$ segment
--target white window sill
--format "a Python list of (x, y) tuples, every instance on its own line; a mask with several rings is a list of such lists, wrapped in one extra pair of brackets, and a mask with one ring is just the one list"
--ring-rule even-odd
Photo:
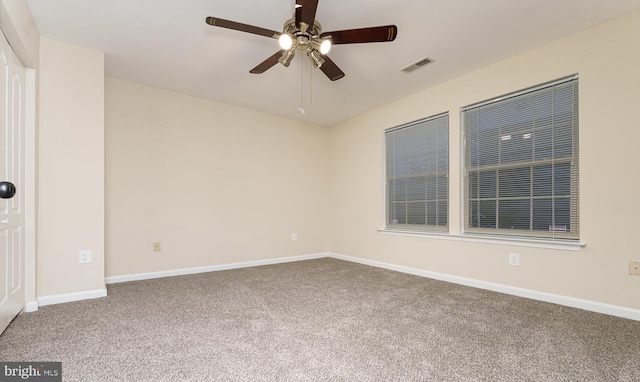
[(381, 229), (378, 229), (378, 232), (387, 235), (414, 237), (442, 240), (479, 243), (504, 245), (528, 247), (561, 250), (572, 251), (579, 251), (581, 248), (586, 247), (587, 243), (576, 241), (577, 242), (563, 241), (556, 241), (540, 239), (517, 238), (511, 237), (501, 237), (473, 235), (453, 235), (446, 233), (441, 234), (437, 233), (414, 231)]

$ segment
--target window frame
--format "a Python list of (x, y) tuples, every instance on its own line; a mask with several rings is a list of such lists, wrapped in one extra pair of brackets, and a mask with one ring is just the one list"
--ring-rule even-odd
[[(551, 241), (563, 241), (572, 242), (580, 240), (579, 219), (579, 83), (578, 74), (569, 76), (511, 93), (465, 106), (460, 109), (460, 121), (461, 191), (460, 195), (461, 211), (460, 229), (464, 236), (485, 236), (503, 239), (516, 238)], [(575, 82), (575, 94), (571, 106), (576, 115), (572, 114), (571, 141), (571, 154), (566, 158), (552, 158), (546, 162), (533, 158), (528, 162), (520, 162), (513, 164), (507, 164), (501, 163), (487, 167), (477, 166), (470, 168), (470, 160), (465, 119), (468, 115), (467, 111), (523, 96), (570, 82)], [(569, 163), (569, 230), (565, 232), (557, 232), (551, 228), (547, 231), (534, 229), (534, 200), (538, 199), (534, 194), (533, 190), (534, 186), (533, 177), (535, 167), (547, 164), (556, 164), (562, 162)], [(530, 201), (530, 229), (504, 228), (499, 228), (499, 201), (511, 200), (504, 197), (500, 198), (498, 187), (500, 170), (510, 169), (522, 169), (527, 168), (531, 175), (530, 186), (532, 190), (530, 195), (522, 198)], [(481, 200), (482, 198), (470, 198), (471, 187), (470, 174), (476, 172), (495, 170), (496, 192), (495, 197), (486, 199), (495, 199), (496, 228), (473, 227), (471, 223), (472, 216), (471, 205), (473, 199)], [(560, 198), (552, 192), (551, 196), (539, 197), (541, 199), (550, 199), (552, 204)]]
[[(383, 150), (384, 154), (383, 161), (383, 190), (384, 218), (383, 226), (385, 231), (412, 232), (417, 232), (423, 234), (448, 234), (451, 221), (450, 216), (450, 140), (450, 113), (447, 111), (424, 118), (383, 130)], [(405, 178), (413, 178), (418, 177), (409, 175), (390, 176), (389, 167), (389, 155), (388, 140), (391, 133), (406, 129), (420, 127), (421, 124), (437, 121), (446, 119), (446, 135), (445, 142), (446, 174), (442, 174), (442, 171), (428, 172), (424, 173), (424, 178), (442, 177), (443, 175), (446, 180), (446, 198), (439, 197), (429, 201), (425, 195), (425, 200), (413, 201), (413, 202), (436, 203), (446, 203), (445, 212), (446, 223), (444, 225), (438, 224), (438, 217), (436, 217), (436, 224), (428, 224), (428, 209), (425, 205), (425, 224), (391, 224), (392, 204), (396, 203), (404, 203), (402, 201), (391, 201), (392, 193), (390, 190), (390, 179), (395, 180)], [(438, 139), (437, 125), (432, 127), (436, 130), (436, 139)], [(406, 205), (411, 202), (408, 197), (404, 202)], [(439, 156), (436, 151), (436, 163)]]

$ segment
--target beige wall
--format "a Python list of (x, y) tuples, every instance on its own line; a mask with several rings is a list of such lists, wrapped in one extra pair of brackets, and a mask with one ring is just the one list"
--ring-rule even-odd
[[(253, 261), (326, 252), (328, 248), (328, 128), (287, 119), (114, 79), (106, 78), (106, 232), (107, 242), (106, 277)], [(152, 252), (152, 242), (161, 242), (161, 252)], [(291, 233), (298, 233), (298, 241), (291, 242)]]
[[(636, 12), (491, 66), (331, 127), (331, 250), (336, 253), (451, 275), (631, 308), (640, 309), (640, 277), (627, 275), (629, 259), (640, 260), (636, 225), (640, 216), (640, 204), (637, 198), (640, 183), (633, 165), (640, 162), (640, 152), (637, 148), (640, 134), (637, 124), (637, 111), (640, 104), (640, 80), (638, 38), (640, 34), (640, 12)], [(446, 111), (450, 111), (450, 229), (452, 234), (460, 234), (460, 107), (568, 75), (580, 73), (580, 189), (581, 239), (589, 245), (580, 252), (384, 235), (376, 231), (383, 226), (383, 129)], [(521, 267), (510, 267), (507, 263), (508, 252), (521, 253)]]
[[(104, 289), (104, 57), (102, 53), (73, 46), (42, 37), (40, 48), (40, 78), (39, 170), (37, 287), (38, 297), (75, 293)], [(91, 250), (92, 263), (80, 265), (78, 259), (78, 250)]]

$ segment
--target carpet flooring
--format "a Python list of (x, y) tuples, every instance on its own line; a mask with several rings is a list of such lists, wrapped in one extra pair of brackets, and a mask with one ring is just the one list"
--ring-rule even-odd
[(510, 381), (640, 381), (640, 322), (629, 320), (327, 258), (315, 260), (109, 285), (106, 298), (41, 307), (37, 312), (19, 315), (0, 337), (0, 361), (61, 361), (63, 381)]

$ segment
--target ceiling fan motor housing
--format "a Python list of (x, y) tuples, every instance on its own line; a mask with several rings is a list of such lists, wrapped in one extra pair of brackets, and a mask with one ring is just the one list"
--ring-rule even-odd
[(310, 44), (312, 41), (317, 40), (321, 43), (320, 35), (322, 31), (321, 25), (315, 20), (314, 23), (313, 28), (309, 29), (307, 28), (305, 32), (298, 28), (296, 26), (295, 18), (292, 18), (285, 23), (283, 28), (283, 32), (291, 36), (294, 43), (292, 47), (298, 50), (304, 50), (311, 49)]

